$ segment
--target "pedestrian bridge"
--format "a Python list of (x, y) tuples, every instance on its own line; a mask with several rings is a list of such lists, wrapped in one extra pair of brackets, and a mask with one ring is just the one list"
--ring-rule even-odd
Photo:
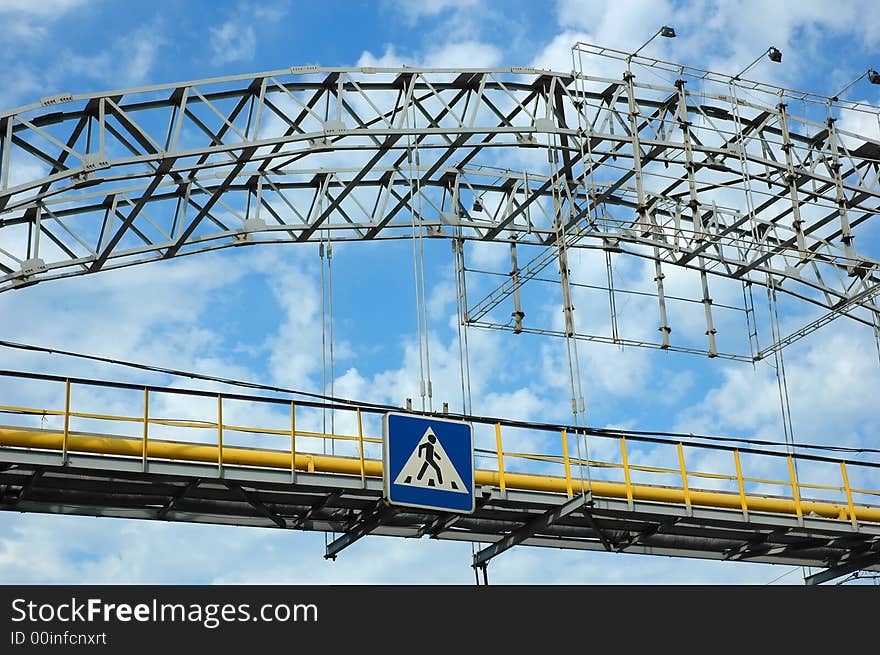
[(324, 556), (331, 557), (366, 535), (455, 540), (484, 544), (472, 563), (478, 567), (515, 545), (801, 565), (828, 569), (809, 580), (817, 583), (857, 569), (880, 570), (880, 463), (826, 456), (827, 449), (800, 447), (794, 455), (772, 445), (531, 424), (468, 416), (475, 429), (476, 507), (472, 514), (445, 513), (388, 506), (383, 500), (381, 419), (390, 408), (344, 401), (328, 402), (143, 385), (2, 371), (6, 398), (0, 399), (0, 506), (4, 510), (236, 525), (334, 533)]

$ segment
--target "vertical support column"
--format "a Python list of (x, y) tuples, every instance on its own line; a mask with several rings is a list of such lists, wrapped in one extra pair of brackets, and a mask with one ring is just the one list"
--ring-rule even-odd
[(846, 494), (849, 514), (853, 528), (856, 528), (856, 518), (851, 488), (848, 477), (848, 474), (845, 461), (841, 461), (840, 464), (841, 472), (844, 485), (844, 489)]
[(456, 272), (456, 276), (458, 283), (458, 290), (460, 298), (461, 309), (460, 324), (465, 326), (469, 321), (466, 285), (466, 268), (464, 252), (464, 239), (459, 236), (452, 240), (452, 247)]
[(218, 394), (217, 398), (218, 404), (217, 422), (218, 436), (218, 469), (219, 477), (223, 478), (223, 418), (222, 395)]
[(40, 244), (41, 230), (42, 212), (43, 206), (41, 202), (35, 206), (35, 215), (33, 227), (33, 244), (32, 253), (29, 254), (29, 258), (39, 259), (40, 253)]
[(758, 332), (757, 320), (752, 289), (752, 282), (747, 280), (743, 280), (742, 285), (744, 304), (744, 311), (746, 319), (750, 350), (750, 354), (752, 357), (753, 366), (756, 361), (761, 358), (761, 353)]
[(675, 85), (678, 91), (677, 122), (682, 134), (685, 161), (684, 167), (687, 172), (689, 195), (688, 207), (692, 210), (693, 224), (695, 231), (701, 222), (697, 197), (697, 188), (694, 174), (695, 166), (693, 159), (693, 149), (690, 129), (692, 124), (689, 118), (687, 106), (687, 93), (685, 89), (686, 81), (681, 78), (676, 80)]
[(794, 146), (791, 140), (788, 126), (787, 107), (786, 103), (780, 102), (777, 106), (783, 143), (781, 147), (785, 154), (787, 172), (786, 176), (792, 208), (793, 225), (796, 235), (797, 248), (802, 259), (806, 258), (806, 247), (803, 229), (803, 221), (800, 214), (797, 179), (795, 174), (794, 161), (792, 151)]
[(692, 512), (691, 499), (689, 490), (687, 473), (686, 468), (683, 447), (683, 445), (680, 441), (677, 446), (683, 489), (684, 498), (688, 514), (690, 516)]
[(14, 116), (10, 116), (5, 119), (4, 128), (5, 132), (2, 143), (2, 160), (0, 160), (0, 190), (6, 190), (8, 187), (12, 145), (13, 125)]
[(146, 386), (144, 389), (144, 404), (143, 427), (142, 452), (142, 467), (144, 472), (147, 472), (148, 467), (147, 460), (148, 455), (149, 409), (149, 390)]
[(744, 487), (744, 483), (741, 464), (740, 455), (738, 450), (734, 450), (734, 456), (741, 506), (744, 518), (748, 521), (748, 505)]
[(803, 522), (803, 516), (799, 490), (799, 486), (793, 460), (792, 456), (790, 454), (787, 459), (791, 482), (791, 485), (796, 512), (799, 522)]
[(835, 124), (835, 118), (829, 116), (826, 122), (828, 135), (828, 141), (832, 162), (830, 166), (835, 184), (835, 191), (841, 230), (841, 240), (844, 245), (847, 273), (854, 276), (855, 272), (854, 262), (855, 254), (853, 247), (853, 236), (848, 216), (848, 202), (844, 192), (838, 148), (838, 139)]
[(68, 450), (69, 430), (70, 416), (71, 394), (71, 385), (69, 377), (65, 382), (65, 407), (63, 429), (62, 458), (62, 465), (66, 465), (68, 460)]
[[(690, 129), (692, 123), (688, 120), (687, 105), (687, 94), (685, 90), (685, 80), (680, 78), (676, 82), (679, 97), (678, 108), (678, 123), (683, 135), (685, 162), (684, 166), (687, 175), (689, 194), (688, 206), (691, 211), (691, 217), (693, 232), (693, 241), (699, 249), (704, 237), (704, 227), (698, 197)], [(712, 299), (709, 295), (708, 282), (703, 259), (700, 255), (698, 262), (700, 271), (703, 302), (705, 311), (707, 327), (706, 333), (709, 344), (708, 353), (709, 357), (717, 357), (716, 333), (711, 312)]]
[(255, 99), (257, 106), (256, 114), (251, 134), (250, 141), (257, 141), (260, 137), (260, 130), (262, 126), (262, 119), (265, 102), (265, 96), (267, 85), (267, 78), (264, 77), (261, 81), (259, 94)]
[(575, 330), (573, 314), (574, 308), (571, 292), (570, 281), (570, 270), (568, 262), (567, 249), (565, 243), (560, 240), (558, 247), (558, 255), (560, 271), (560, 277), (562, 293), (565, 334), (567, 338), (573, 338), (575, 334)]
[[(633, 168), (637, 194), (639, 222), (643, 236), (651, 235), (656, 238), (653, 214), (648, 210), (644, 186), (641, 149), (639, 136), (638, 111), (635, 101), (634, 87), (633, 82), (634, 76), (629, 68), (623, 77), (626, 83), (633, 155)], [(657, 287), (660, 318), (661, 348), (665, 349), (669, 347), (670, 343), (669, 335), (671, 331), (668, 321), (667, 309), (665, 300), (664, 275), (662, 269), (659, 247), (654, 246), (655, 280)], [(679, 93), (683, 94), (683, 86)]]
[(633, 492), (630, 473), (627, 451), (626, 444), (626, 440), (623, 436), (620, 441), (624, 474), (627, 500), (631, 509), (633, 505)]
[(495, 423), (496, 442), (499, 478), (499, 486), (501, 491), (505, 493), (506, 489), (504, 467), (504, 458), (501, 433), (501, 427), (500, 423)]
[(665, 276), (662, 271), (659, 253), (659, 248), (655, 246), (654, 251), (655, 275), (654, 280), (657, 286), (658, 300), (660, 319), (660, 326), (658, 329), (661, 333), (661, 349), (667, 349), (670, 345), (670, 338), (671, 328), (668, 323), (668, 319), (665, 298), (664, 280)]
[(570, 458), (567, 435), (567, 430), (561, 430), (561, 437), (563, 453), (563, 459), (566, 483), (567, 494), (570, 499), (573, 495), (573, 488), (571, 475)]
[(362, 417), (360, 407), (356, 411), (358, 435), (359, 447), (360, 473), (361, 478), (362, 488), (366, 488), (365, 477), (365, 458), (364, 443), (362, 421)]
[(291, 402), (290, 410), (291, 426), (291, 463), (290, 467), (291, 471), (291, 484), (296, 484), (296, 407), (294, 402)]
[(711, 309), (712, 305), (712, 300), (709, 293), (707, 274), (701, 261), (700, 266), (700, 273), (702, 293), (702, 301), (704, 306), (706, 323), (707, 327), (706, 334), (708, 338), (708, 357), (713, 358), (718, 355), (716, 339), (715, 335), (717, 331), (714, 327), (713, 318)]
[(619, 335), (618, 320), (616, 306), (615, 290), (611, 252), (605, 248), (606, 270), (606, 274), (608, 285), (609, 309), (613, 343), (617, 344), (619, 341)]
[(523, 319), (526, 314), (522, 311), (520, 293), (519, 271), (517, 259), (516, 242), (512, 241), (510, 245), (511, 255), (511, 279), (513, 287), (513, 292), (514, 310), (512, 314), (514, 321), (514, 334), (520, 334), (523, 330)]
[(628, 112), (630, 123), (630, 133), (633, 162), (633, 170), (637, 193), (637, 209), (639, 223), (641, 227), (643, 236), (647, 235), (650, 231), (650, 224), (648, 218), (648, 211), (645, 194), (642, 167), (642, 156), (639, 136), (638, 111), (635, 99), (633, 80), (634, 76), (628, 65), (627, 71), (623, 74), (623, 78), (626, 84), (628, 105)]
[[(100, 98), (98, 104), (98, 116), (99, 144), (100, 154), (106, 158), (106, 98)], [(179, 135), (180, 125), (183, 122), (182, 107), (178, 119), (178, 128), (177, 132)], [(176, 148), (176, 142), (172, 145), (172, 149)], [(187, 96), (184, 93), (184, 98)]]

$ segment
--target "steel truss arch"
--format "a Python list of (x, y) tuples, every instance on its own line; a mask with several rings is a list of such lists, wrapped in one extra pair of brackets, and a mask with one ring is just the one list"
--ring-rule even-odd
[[(355, 241), (413, 237), (411, 216), (418, 212), (424, 237), (529, 244), (546, 248), (558, 245), (600, 247), (774, 289), (870, 325), (877, 325), (880, 256), (856, 249), (880, 203), (880, 143), (838, 128), (831, 101), (826, 119), (792, 114), (781, 94), (776, 105), (755, 101), (755, 92), (722, 94), (688, 89), (687, 80), (647, 84), (630, 72), (621, 79), (530, 69), (321, 68), (305, 66), (262, 73), (80, 95), (59, 94), (0, 115), (0, 292), (50, 280), (222, 248), (268, 242)], [(525, 271), (546, 266), (547, 256), (524, 265)], [(510, 284), (498, 288), (495, 298), (513, 291)]]

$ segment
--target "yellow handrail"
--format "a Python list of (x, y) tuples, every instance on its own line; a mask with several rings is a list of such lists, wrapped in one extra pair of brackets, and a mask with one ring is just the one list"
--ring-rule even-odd
[[(635, 499), (680, 504), (685, 502), (683, 489), (678, 488), (600, 481), (592, 481), (593, 495), (599, 497)], [(799, 508), (804, 514), (814, 513), (819, 516), (849, 521), (848, 506), (828, 502), (800, 501), (798, 507), (793, 500), (760, 496), (746, 496), (750, 511), (796, 514)], [(142, 447), (142, 439), (69, 433), (68, 438), (71, 451), (139, 457)], [(218, 462), (217, 445), (174, 442), (152, 439), (148, 445), (148, 458), (202, 462)], [(223, 455), (224, 464), (287, 469), (292, 465), (290, 451), (255, 449), (226, 446)], [(25, 428), (0, 428), (0, 446), (61, 450), (63, 443), (63, 433)], [(299, 470), (360, 475), (360, 458), (301, 453), (296, 453), (293, 465)], [(568, 486), (564, 477), (509, 472), (504, 475), (506, 488), (510, 488), (566, 494)], [(740, 509), (741, 501), (738, 493), (689, 489), (692, 505)], [(880, 507), (854, 506), (852, 511), (858, 521), (880, 522)], [(478, 469), (475, 473), (475, 484), (500, 487), (500, 472)], [(364, 463), (365, 475), (372, 477), (382, 477), (382, 461), (366, 459)]]
[[(231, 465), (282, 467), (289, 469), (293, 483), (298, 470), (344, 473), (360, 476), (364, 485), (367, 477), (381, 476), (381, 462), (366, 459), (365, 443), (382, 444), (382, 438), (364, 436), (361, 407), (349, 408), (355, 413), (357, 436), (297, 430), (296, 403), (290, 402), (290, 427), (285, 429), (233, 425), (224, 423), (224, 394), (217, 394), (217, 419), (205, 421), (150, 417), (151, 395), (177, 392), (143, 386), (143, 414), (139, 416), (77, 412), (71, 406), (72, 384), (95, 384), (60, 378), (54, 382), (64, 383), (64, 410), (54, 410), (0, 405), (0, 411), (26, 415), (58, 416), (63, 418), (63, 429), (57, 432), (19, 427), (0, 428), (0, 446), (60, 450), (65, 464), (70, 451), (135, 456), (141, 459), (146, 471), (149, 458), (215, 462), (223, 476), (224, 467)], [(880, 508), (869, 504), (855, 505), (854, 494), (880, 497), (880, 490), (857, 489), (850, 486), (846, 462), (828, 459), (823, 461), (839, 463), (843, 486), (799, 481), (795, 467), (795, 455), (782, 456), (788, 466), (789, 480), (774, 480), (748, 476), (744, 472), (739, 450), (732, 448), (736, 475), (687, 470), (684, 455), (684, 442), (677, 443), (678, 469), (631, 463), (625, 437), (619, 440), (621, 462), (604, 462), (570, 457), (567, 431), (561, 429), (562, 455), (504, 451), (502, 440), (502, 422), (495, 422), (495, 450), (477, 452), (478, 457), (490, 457), (497, 461), (497, 470), (476, 470), (477, 484), (496, 486), (505, 492), (508, 488), (541, 490), (573, 496), (572, 465), (587, 466), (597, 470), (622, 469), (624, 483), (594, 480), (591, 491), (597, 496), (679, 503), (687, 506), (700, 505), (737, 508), (744, 513), (752, 511), (771, 511), (795, 514), (801, 519), (811, 513), (851, 521), (880, 521)], [(71, 430), (71, 422), (75, 420), (140, 423), (143, 428), (141, 438), (98, 435)], [(357, 442), (356, 457), (339, 457), (299, 451), (297, 437)], [(150, 425), (186, 430), (216, 430), (216, 444), (160, 440), (150, 433)], [(227, 443), (229, 433), (282, 436), (290, 439), (289, 451), (237, 446)], [(667, 475), (680, 481), (680, 486), (638, 484), (632, 475), (641, 473)], [(543, 475), (518, 469), (515, 460), (556, 465), (561, 475)], [(735, 482), (736, 492), (693, 489), (692, 482), (696, 479)], [(746, 493), (746, 483), (774, 486), (784, 490), (785, 496), (751, 495)], [(801, 496), (806, 489), (829, 491), (839, 495), (840, 501), (819, 500)], [(700, 444), (688, 444), (688, 448), (701, 448)]]

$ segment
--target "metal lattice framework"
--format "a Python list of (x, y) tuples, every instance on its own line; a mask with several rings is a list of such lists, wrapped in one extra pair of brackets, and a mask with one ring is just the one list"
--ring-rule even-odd
[[(842, 315), (872, 327), (880, 340), (880, 261), (875, 213), (880, 205), (880, 142), (857, 135), (860, 120), (880, 121), (878, 109), (578, 44), (572, 73), (520, 68), (456, 70), (299, 67), (271, 72), (81, 95), (60, 94), (0, 115), (0, 292), (52, 280), (241, 245), (408, 239), (452, 240), (460, 317), (462, 324), (686, 351), (752, 361), (773, 353)], [(679, 469), (630, 466), (621, 438), (623, 483), (583, 482), (575, 494), (566, 429), (561, 431), (564, 477), (505, 477), (499, 424), (495, 425), (497, 470), (483, 470), (478, 511), (472, 516), (390, 511), (381, 501), (381, 463), (367, 459), (358, 415), (360, 457), (319, 457), (296, 451), (297, 427), (290, 426), (290, 452), (260, 451), (269, 462), (227, 459), (224, 443), (223, 396), (218, 395), (216, 424), (218, 443), (205, 459), (180, 460), (176, 442), (147, 441), (151, 426), (193, 427), (182, 421), (150, 417), (149, 398), (161, 390), (145, 388), (141, 440), (70, 430), (71, 417), (136, 422), (142, 419), (72, 412), (68, 378), (62, 430), (1, 425), (0, 509), (195, 521), (343, 532), (326, 550), (329, 558), (368, 533), (490, 543), (473, 558), (476, 568), (516, 544), (828, 566), (816, 582), (851, 570), (878, 568), (877, 507), (854, 504), (845, 462), (838, 462), (844, 485), (807, 485), (798, 480), (792, 455), (786, 456), (792, 498), (767, 497), (755, 486), (768, 480), (744, 477), (735, 447), (737, 493), (694, 492), (693, 504), (680, 442)], [(616, 332), (611, 253), (642, 258), (650, 263), (660, 334), (658, 342), (625, 340)], [(588, 335), (575, 328), (568, 251), (573, 248), (605, 250), (613, 336)], [(686, 268), (699, 278), (694, 300), (705, 309), (706, 341), (700, 349), (671, 339), (666, 267)], [(750, 353), (724, 352), (718, 348), (711, 290), (722, 278), (742, 286)], [(561, 329), (524, 326), (519, 291), (553, 263), (557, 268), (565, 320)], [(509, 243), (512, 267), (500, 284), (468, 303), (464, 244), (471, 242)], [(813, 308), (819, 316), (785, 336), (773, 324), (772, 341), (760, 349), (751, 286), (767, 287), (769, 305), (779, 294)], [(632, 485), (630, 472), (682, 474), (682, 489)], [(800, 499), (802, 488), (845, 493), (846, 501), (832, 507)], [(45, 410), (2, 406), (10, 416), (47, 415)], [(621, 76), (598, 75), (609, 61), (621, 64)], [(497, 309), (513, 300), (512, 319), (499, 319)], [(597, 56), (606, 63), (594, 68), (583, 56)]]
[[(759, 358), (843, 314), (878, 329), (879, 259), (858, 250), (858, 233), (868, 230), (880, 197), (880, 143), (838, 128), (837, 115), (844, 109), (876, 119), (876, 110), (764, 85), (701, 75), (678, 66), (675, 80), (657, 83), (657, 61), (629, 57), (622, 79), (592, 76), (580, 57), (579, 70), (570, 74), (522, 68), (488, 70), (327, 68), (305, 66), (265, 73), (83, 95), (60, 94), (0, 115), (0, 290), (231, 246), (269, 242), (352, 241), (422, 237), (507, 242), (541, 249), (491, 293), (466, 308), (465, 322), (512, 329), (487, 315), (553, 261), (566, 275), (565, 249), (585, 246), (654, 260), (662, 348), (670, 347), (663, 282), (666, 265), (699, 271), (707, 324), (706, 354), (717, 355), (708, 280), (714, 275), (763, 286), (818, 306), (826, 314), (750, 356)], [(788, 105), (803, 101), (805, 112), (797, 116)]]

